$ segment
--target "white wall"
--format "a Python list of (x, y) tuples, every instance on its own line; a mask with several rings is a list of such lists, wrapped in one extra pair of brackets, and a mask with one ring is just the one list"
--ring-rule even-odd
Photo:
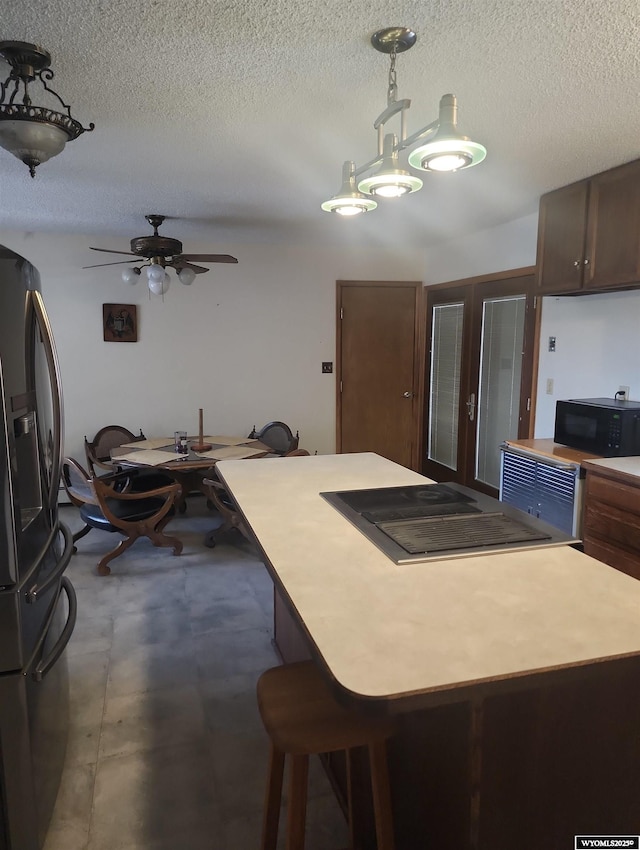
[[(238, 266), (217, 265), (187, 288), (174, 281), (164, 301), (150, 297), (141, 282), (134, 288), (121, 283), (119, 266), (83, 271), (82, 266), (101, 260), (87, 246), (105, 244), (102, 236), (34, 234), (0, 231), (0, 242), (31, 260), (42, 274), (44, 295), (57, 342), (65, 396), (67, 453), (83, 458), (83, 435), (92, 436), (103, 424), (118, 423), (150, 435), (165, 435), (182, 428), (196, 433), (198, 408), (204, 408), (205, 431), (243, 433), (272, 419), (281, 419), (300, 431), (302, 447), (322, 453), (335, 451), (335, 375), (321, 375), (321, 361), (335, 361), (335, 280), (340, 279), (424, 280), (430, 284), (535, 264), (536, 214), (420, 252), (405, 249), (340, 247), (331, 250), (301, 246), (189, 245), (190, 250), (230, 252), (239, 258)], [(613, 395), (620, 384), (630, 386), (630, 398), (640, 400), (640, 291), (544, 299), (535, 436), (551, 437), (556, 399)], [(105, 343), (102, 337), (102, 303), (135, 303), (139, 305), (139, 343)], [(557, 350), (553, 355), (546, 351), (548, 336), (557, 336)], [(553, 378), (554, 394), (546, 395), (546, 379)]]
[[(82, 266), (101, 261), (87, 246), (106, 244), (103, 236), (30, 234), (0, 231), (0, 242), (30, 260), (41, 271), (43, 293), (54, 332), (61, 367), (65, 407), (66, 453), (83, 459), (83, 436), (92, 436), (102, 425), (116, 423), (136, 431), (141, 427), (148, 436), (172, 434), (178, 428), (197, 434), (199, 407), (203, 408), (206, 433), (248, 434), (252, 426), (279, 418), (300, 431), (300, 446), (323, 454), (335, 450), (335, 375), (321, 375), (321, 361), (335, 361), (335, 280), (340, 279), (423, 280), (423, 256), (405, 250), (342, 247), (332, 250), (290, 246), (189, 244), (190, 252), (229, 252), (238, 258), (239, 265), (217, 265), (186, 288), (174, 280), (164, 300), (149, 295), (142, 281), (133, 288), (120, 280), (121, 265), (83, 271)], [(103, 342), (102, 303), (138, 304), (139, 343)]]
[(518, 219), (501, 226), (472, 233), (461, 239), (443, 243), (428, 250), (425, 277), (425, 283), (432, 284), (456, 280), (506, 270), (535, 265), (536, 257), (537, 225), (537, 213)]
[[(640, 290), (578, 297), (547, 297), (543, 299), (535, 435), (540, 438), (553, 436), (555, 404), (558, 399), (601, 397), (613, 398), (620, 385), (630, 386), (629, 399), (640, 400)], [(548, 351), (548, 336), (556, 336), (556, 349), (554, 353)], [(553, 393), (547, 394), (547, 379), (553, 380)]]

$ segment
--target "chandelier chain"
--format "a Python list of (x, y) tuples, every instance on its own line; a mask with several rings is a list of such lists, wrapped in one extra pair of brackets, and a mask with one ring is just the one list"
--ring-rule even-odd
[(387, 94), (388, 104), (395, 102), (397, 94), (396, 62), (396, 50), (394, 45), (390, 53), (390, 65), (388, 83), (388, 96)]

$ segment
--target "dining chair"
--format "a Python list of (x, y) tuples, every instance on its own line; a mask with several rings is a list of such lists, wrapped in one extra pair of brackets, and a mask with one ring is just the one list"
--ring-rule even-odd
[(110, 453), (111, 449), (118, 447), (126, 443), (143, 441), (145, 437), (141, 429), (137, 436), (125, 427), (117, 425), (107, 425), (99, 430), (90, 441), (86, 435), (84, 439), (85, 453), (89, 472), (92, 477), (104, 472), (114, 473), (115, 469)]
[(86, 470), (73, 458), (67, 456), (62, 463), (62, 477), (63, 485), (72, 503), (78, 507), (85, 526), (74, 538), (74, 542), (82, 537), (92, 528), (110, 532), (116, 532), (124, 536), (115, 548), (102, 557), (97, 564), (98, 575), (106, 576), (111, 572), (108, 563), (128, 549), (140, 537), (147, 536), (155, 546), (173, 548), (175, 556), (181, 553), (183, 545), (180, 539), (163, 534), (163, 530), (174, 514), (174, 503), (180, 492), (180, 485), (176, 483), (146, 491), (133, 491), (128, 473), (116, 473), (110, 476), (90, 477)]
[(283, 456), (289, 452), (298, 448), (299, 442), (299, 432), (294, 436), (290, 428), (286, 423), (279, 421), (273, 421), (268, 423), (256, 432), (255, 425), (252, 431), (251, 438), (259, 440), (266, 445), (276, 454)]
[[(218, 535), (233, 529), (237, 530), (250, 542), (255, 542), (253, 537), (246, 524), (232, 497), (218, 478), (214, 467), (206, 473), (202, 483), (207, 489), (206, 493), (208, 506), (218, 511), (223, 520), (222, 524), (209, 532), (205, 535), (204, 544), (209, 548), (214, 548), (216, 544), (216, 539)], [(296, 449), (285, 454), (285, 457), (306, 456), (310, 454), (306, 449)]]
[[(107, 425), (99, 430), (91, 441), (85, 436), (84, 441), (85, 453), (88, 469), (91, 477), (121, 471), (122, 467), (111, 459), (111, 450), (126, 443), (139, 442), (147, 439), (141, 429), (137, 436), (123, 426), (117, 425)], [(170, 476), (154, 469), (139, 469), (129, 467), (128, 472), (131, 479), (131, 489), (135, 491), (145, 491), (170, 485), (174, 481)]]
[(254, 541), (233, 499), (216, 475), (215, 468), (212, 468), (202, 482), (206, 489), (207, 503), (221, 515), (223, 521), (221, 525), (206, 533), (204, 540), (204, 545), (211, 549), (216, 546), (218, 535), (236, 528), (250, 543)]

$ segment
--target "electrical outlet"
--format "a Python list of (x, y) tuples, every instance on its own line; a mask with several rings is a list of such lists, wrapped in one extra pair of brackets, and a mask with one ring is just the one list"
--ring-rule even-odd
[(321, 370), (323, 374), (331, 374), (333, 371), (333, 363), (331, 362), (322, 362), (322, 366)]
[(548, 351), (551, 352), (555, 352), (556, 350), (556, 337), (554, 336), (549, 336), (548, 341)]
[(546, 380), (546, 394), (553, 395), (554, 387), (554, 381), (551, 377)]
[(629, 400), (629, 386), (620, 385), (617, 393), (616, 394), (616, 398), (623, 400)]

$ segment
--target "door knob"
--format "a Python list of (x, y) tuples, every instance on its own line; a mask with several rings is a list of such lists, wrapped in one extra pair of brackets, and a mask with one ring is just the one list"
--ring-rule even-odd
[(414, 393), (409, 391), (405, 391), (403, 394), (403, 397), (408, 399), (409, 398), (413, 398), (415, 394)]

